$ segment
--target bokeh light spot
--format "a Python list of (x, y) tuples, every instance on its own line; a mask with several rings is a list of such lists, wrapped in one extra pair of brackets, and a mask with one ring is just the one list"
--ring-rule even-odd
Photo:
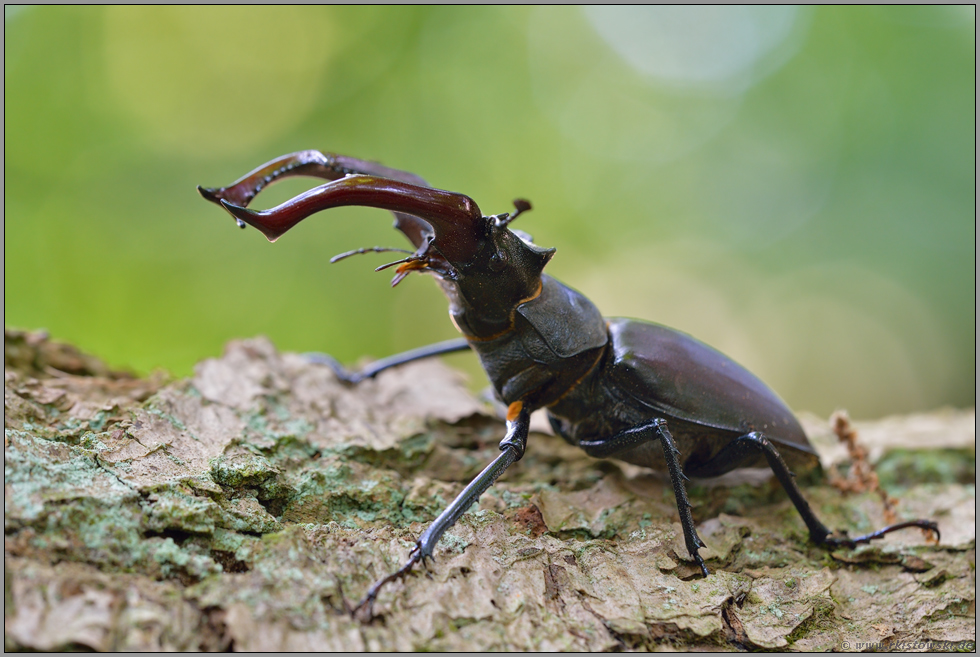
[(306, 7), (115, 7), (106, 9), (104, 55), (108, 88), (121, 111), (138, 124), (150, 145), (166, 153), (197, 155), (243, 153), (289, 130), (310, 111), (334, 49), (333, 28), (327, 9)]
[(681, 85), (708, 85), (713, 87), (749, 70), (791, 35), (800, 10), (791, 6), (722, 6), (586, 6), (583, 11), (598, 33), (628, 64), (641, 73), (661, 81)]
[(535, 99), (565, 137), (597, 158), (615, 161), (644, 161), (661, 164), (680, 158), (710, 139), (732, 121), (741, 103), (739, 95), (677, 93), (676, 89), (657, 84), (625, 63), (623, 59), (592, 27), (581, 12), (572, 8), (541, 7), (532, 12), (528, 24), (530, 66)]

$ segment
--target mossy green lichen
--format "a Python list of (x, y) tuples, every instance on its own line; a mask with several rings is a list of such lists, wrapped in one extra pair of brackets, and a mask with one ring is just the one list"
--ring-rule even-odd
[(144, 498), (141, 503), (142, 512), (142, 527), (144, 531), (160, 533), (167, 531), (176, 531), (194, 534), (204, 534), (209, 535), (213, 533), (219, 512), (217, 505), (209, 499), (203, 498), (177, 490), (171, 490), (165, 492), (153, 493)]
[(265, 457), (247, 452), (241, 452), (230, 455), (222, 455), (211, 460), (209, 473), (212, 479), (220, 485), (235, 488), (240, 488), (246, 486), (257, 487), (268, 479), (276, 476), (279, 472)]

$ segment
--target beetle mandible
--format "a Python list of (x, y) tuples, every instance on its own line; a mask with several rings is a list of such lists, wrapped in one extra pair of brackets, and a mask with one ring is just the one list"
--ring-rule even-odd
[[(585, 296), (541, 272), (556, 251), (536, 246), (526, 234), (509, 228), (518, 215), (530, 209), (528, 201), (516, 199), (514, 212), (484, 217), (476, 203), (465, 195), (431, 188), (418, 176), (372, 162), (311, 150), (285, 155), (257, 168), (228, 187), (198, 190), (205, 199), (222, 205), (243, 229), (250, 224), (273, 241), (308, 216), (326, 209), (350, 205), (380, 208), (394, 212), (395, 225), (416, 248), (405, 257), (378, 269), (396, 266), (393, 286), (414, 270), (433, 274), (449, 301), (450, 318), (463, 337), (384, 359), (353, 375), (329, 358), (325, 360), (343, 380), (354, 383), (388, 368), (427, 357), (470, 349), (477, 353), (499, 399), (508, 406), (505, 438), (500, 443), (501, 454), (476, 477), (419, 538), (404, 567), (375, 583), (359, 606), (370, 615), (379, 590), (431, 555), (442, 534), (525, 452), (531, 412), (545, 407), (554, 431), (595, 458), (615, 457), (634, 464), (668, 471), (675, 496), (686, 547), (703, 574), (708, 575), (685, 486), (686, 476), (714, 477), (739, 467), (769, 466), (802, 518), (814, 543), (829, 547), (850, 546), (871, 541), (897, 529), (917, 527), (939, 534), (935, 521), (911, 519), (856, 538), (830, 531), (814, 514), (795, 482), (790, 468), (814, 468), (819, 462), (797, 419), (782, 400), (758, 378), (726, 356), (686, 334), (664, 326), (639, 320), (604, 317)], [(330, 180), (268, 211), (254, 212), (245, 207), (266, 185), (290, 176), (307, 176)], [(343, 253), (334, 260), (358, 253), (393, 250), (375, 247)]]

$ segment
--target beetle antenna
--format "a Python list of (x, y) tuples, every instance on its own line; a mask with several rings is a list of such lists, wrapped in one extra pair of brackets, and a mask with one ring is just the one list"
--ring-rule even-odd
[(512, 202), (516, 210), (512, 213), (506, 213), (497, 217), (497, 224), (500, 226), (507, 226), (517, 218), (521, 214), (532, 209), (531, 203), (525, 199), (518, 198)]
[(390, 262), (380, 266), (375, 269), (376, 272), (382, 271), (389, 268), (393, 266), (414, 262), (423, 260), (414, 254), (403, 259)]
[(373, 247), (365, 247), (349, 251), (333, 256), (330, 260), (331, 264), (335, 263), (355, 255), (359, 255), (374, 252), (374, 253), (391, 252), (398, 252), (410, 254), (414, 252), (405, 249), (390, 247), (384, 247), (377, 246)]

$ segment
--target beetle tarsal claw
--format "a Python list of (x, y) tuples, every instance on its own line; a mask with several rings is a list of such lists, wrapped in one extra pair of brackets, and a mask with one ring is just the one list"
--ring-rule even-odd
[(382, 588), (387, 584), (393, 581), (404, 578), (421, 559), (425, 566), (425, 556), (422, 555), (420, 545), (417, 544), (410, 553), (408, 561), (397, 571), (379, 580), (371, 587), (366, 595), (351, 611), (351, 616), (356, 618), (363, 611), (364, 620), (369, 621), (375, 617), (373, 607), (375, 601)]

